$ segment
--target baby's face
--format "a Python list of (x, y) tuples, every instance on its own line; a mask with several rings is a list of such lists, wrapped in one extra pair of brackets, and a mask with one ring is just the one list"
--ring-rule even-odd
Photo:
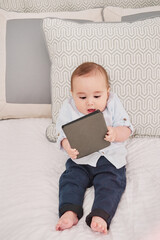
[(83, 76), (75, 77), (73, 80), (73, 86), (72, 95), (75, 102), (76, 106), (79, 111), (80, 112), (86, 115), (87, 114), (91, 113), (97, 110), (103, 111), (106, 108), (107, 102), (109, 95), (109, 89), (107, 89), (106, 81), (104, 75), (99, 72), (95, 72)]

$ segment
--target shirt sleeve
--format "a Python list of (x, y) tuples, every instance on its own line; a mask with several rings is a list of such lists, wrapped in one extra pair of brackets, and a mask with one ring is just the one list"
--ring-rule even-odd
[(69, 99), (65, 100), (59, 112), (59, 113), (56, 123), (56, 133), (58, 138), (57, 139), (58, 148), (61, 149), (62, 149), (61, 142), (65, 137), (66, 139), (66, 136), (62, 128), (63, 125), (71, 121), (71, 116), (70, 109), (68, 101), (68, 100)]
[(134, 130), (129, 118), (129, 116), (123, 106), (120, 100), (116, 94), (114, 94), (113, 111), (113, 127), (122, 126), (126, 126), (130, 128), (131, 130), (131, 135), (132, 135)]

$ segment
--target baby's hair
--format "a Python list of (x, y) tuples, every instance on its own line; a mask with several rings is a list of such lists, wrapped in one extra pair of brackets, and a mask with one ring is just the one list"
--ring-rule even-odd
[(106, 85), (108, 90), (110, 86), (109, 83), (109, 78), (107, 73), (105, 69), (100, 65), (93, 62), (85, 62), (83, 63), (76, 68), (73, 72), (71, 78), (71, 91), (73, 91), (73, 79), (76, 77), (87, 75), (87, 74), (99, 71), (103, 76), (104, 74), (104, 76), (106, 80)]

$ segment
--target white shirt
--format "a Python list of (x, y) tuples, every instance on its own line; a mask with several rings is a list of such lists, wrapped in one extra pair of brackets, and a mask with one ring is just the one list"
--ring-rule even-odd
[[(75, 163), (80, 164), (88, 164), (95, 167), (100, 156), (103, 156), (107, 158), (116, 168), (120, 168), (124, 166), (126, 163), (126, 159), (127, 151), (125, 146), (125, 142), (112, 142), (109, 146), (97, 152), (95, 152), (87, 156), (77, 159), (74, 160), (72, 159)], [(130, 128), (133, 134), (133, 127), (129, 119), (129, 117), (120, 101), (118, 97), (115, 93), (110, 92), (109, 98), (107, 104), (107, 106), (103, 112), (104, 117), (107, 126), (113, 126), (111, 127), (122, 126), (126, 126)], [(60, 110), (56, 125), (56, 130), (58, 137), (57, 141), (59, 148), (63, 148), (61, 146), (61, 141), (66, 137), (62, 129), (62, 125), (77, 119), (83, 116), (85, 115), (81, 113), (80, 113), (76, 107), (74, 101), (72, 97), (71, 97), (67, 99), (66, 99), (63, 104)]]

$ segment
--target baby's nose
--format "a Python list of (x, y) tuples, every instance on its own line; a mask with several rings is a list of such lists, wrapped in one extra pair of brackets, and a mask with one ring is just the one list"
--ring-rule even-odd
[(89, 106), (93, 105), (93, 100), (92, 99), (88, 99), (87, 104)]

